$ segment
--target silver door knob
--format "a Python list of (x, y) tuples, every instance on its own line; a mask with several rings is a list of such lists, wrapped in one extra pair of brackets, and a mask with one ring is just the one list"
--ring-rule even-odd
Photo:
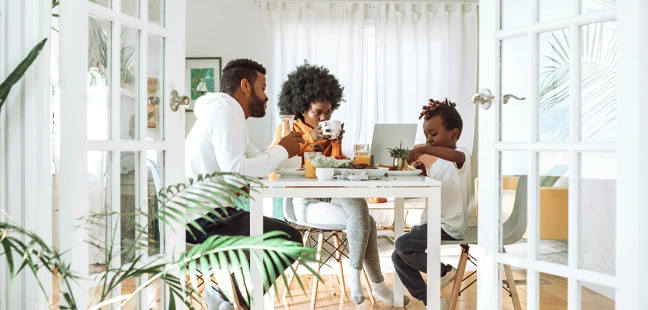
[(478, 93), (472, 96), (472, 100), (474, 104), (480, 104), (483, 109), (488, 109), (491, 105), (492, 101), (494, 98), (491, 91), (487, 88), (483, 89)]
[(190, 103), (190, 99), (189, 97), (185, 95), (183, 96), (179, 96), (178, 92), (174, 89), (171, 93), (170, 98), (171, 99), (170, 103), (170, 107), (173, 112), (177, 111), (180, 105), (183, 105), (188, 106)]
[(511, 97), (517, 100), (524, 100), (527, 98), (523, 97), (518, 97), (514, 95), (510, 94), (507, 94), (503, 96), (503, 104), (507, 104)]

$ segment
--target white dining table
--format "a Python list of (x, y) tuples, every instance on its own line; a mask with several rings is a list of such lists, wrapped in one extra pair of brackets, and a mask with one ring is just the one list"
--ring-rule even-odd
[[(379, 180), (351, 181), (347, 180), (324, 180), (313, 179), (297, 176), (282, 177), (261, 179), (258, 184), (253, 184), (250, 192), (251, 196), (250, 207), (250, 236), (263, 235), (263, 208), (264, 198), (301, 198), (324, 197), (355, 198), (384, 197), (391, 197), (395, 198), (394, 204), (395, 240), (404, 233), (404, 198), (427, 198), (428, 225), (427, 272), (428, 279), (440, 279), (440, 248), (441, 230), (440, 226), (441, 190), (441, 183), (437, 180), (421, 176), (386, 177)], [(428, 309), (439, 309), (440, 281), (427, 281), (428, 290), (427, 301)], [(403, 307), (403, 300), (404, 292), (402, 283), (395, 273), (394, 290), (396, 307)], [(263, 289), (253, 289), (253, 300), (252, 309), (264, 309)], [(262, 282), (261, 271), (254, 262), (251, 267), (253, 288), (263, 287)]]

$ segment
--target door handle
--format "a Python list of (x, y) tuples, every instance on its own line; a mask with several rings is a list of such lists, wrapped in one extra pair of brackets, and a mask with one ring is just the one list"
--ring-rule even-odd
[(503, 104), (507, 104), (510, 98), (513, 98), (517, 100), (524, 100), (527, 98), (523, 97), (518, 97), (514, 95), (510, 94), (507, 94), (503, 96)]
[(479, 103), (483, 109), (486, 109), (490, 108), (492, 101), (494, 98), (491, 91), (487, 88), (484, 89), (483, 89), (478, 93), (474, 94), (472, 97), (472, 101), (475, 105)]
[(178, 92), (176, 90), (172, 90), (170, 97), (171, 100), (170, 105), (171, 110), (175, 112), (176, 111), (178, 110), (180, 105), (183, 105), (188, 106), (190, 103), (190, 99), (189, 97), (185, 95), (183, 96), (179, 96)]

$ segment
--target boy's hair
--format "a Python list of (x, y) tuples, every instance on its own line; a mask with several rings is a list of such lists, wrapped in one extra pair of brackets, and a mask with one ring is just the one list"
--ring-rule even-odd
[(242, 79), (247, 79), (250, 84), (254, 84), (257, 77), (257, 72), (266, 75), (266, 69), (261, 64), (249, 59), (236, 59), (229, 62), (222, 71), (221, 84), (221, 92), (233, 95), (240, 87), (240, 83)]
[(456, 109), (456, 103), (450, 102), (446, 97), (444, 101), (435, 100), (431, 98), (427, 106), (423, 106), (422, 111), (420, 114), (419, 119), (424, 117), (426, 121), (436, 116), (440, 116), (442, 118), (444, 125), (447, 130), (451, 130), (455, 128), (459, 129), (459, 136), (461, 135), (463, 124), (462, 118)]

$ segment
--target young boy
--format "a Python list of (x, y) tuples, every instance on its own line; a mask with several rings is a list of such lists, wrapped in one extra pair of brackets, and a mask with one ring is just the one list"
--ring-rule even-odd
[[(441, 182), (442, 207), (441, 212), (441, 240), (461, 240), (466, 227), (465, 213), (469, 202), (469, 191), (471, 179), (470, 156), (469, 151), (462, 147), (458, 148), (456, 144), (461, 134), (463, 125), (461, 117), (455, 108), (456, 104), (446, 98), (443, 102), (431, 99), (428, 105), (424, 106), (419, 118), (424, 118), (423, 128), (426, 139), (426, 146), (416, 148), (410, 151), (407, 158), (417, 169), (421, 169), (423, 174)], [(420, 272), (427, 272), (427, 208), (422, 215), (420, 225), (414, 226), (410, 232), (397, 239), (392, 257), (396, 272), (404, 285), (415, 298), (426, 304), (427, 300), (427, 287)], [(453, 282), (457, 274), (456, 269), (450, 265), (441, 264), (441, 289)], [(438, 158), (434, 163), (427, 167), (418, 160), (423, 154), (428, 154)], [(442, 310), (446, 301), (441, 297)]]

